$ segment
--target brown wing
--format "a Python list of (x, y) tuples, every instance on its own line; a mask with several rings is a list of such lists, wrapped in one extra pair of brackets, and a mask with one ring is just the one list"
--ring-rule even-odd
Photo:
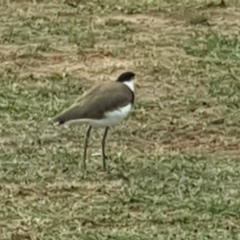
[(80, 97), (76, 103), (71, 107), (52, 120), (61, 124), (71, 120), (84, 119), (99, 119), (104, 118), (105, 112), (114, 110), (118, 108), (126, 106), (128, 104), (133, 102), (133, 96), (134, 98), (132, 91), (128, 87), (121, 83), (117, 82), (113, 82), (113, 83), (101, 85), (89, 91), (84, 97)]

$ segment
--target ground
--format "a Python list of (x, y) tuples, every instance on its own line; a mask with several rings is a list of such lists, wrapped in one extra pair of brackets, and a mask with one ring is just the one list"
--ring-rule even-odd
[[(133, 240), (170, 239), (175, 240), (240, 239), (240, 163), (239, 159), (240, 137), (240, 42), (239, 38), (240, 20), (240, 1), (169, 0), (106, 0), (26, 1), (1, 0), (0, 13), (0, 165), (0, 240), (49, 239), (65, 240), (76, 239), (102, 239)], [(127, 119), (111, 130), (107, 140), (107, 148), (109, 173), (103, 172), (101, 158), (92, 154), (100, 151), (103, 130), (92, 131), (87, 165), (89, 173), (83, 178), (81, 167), (86, 126), (78, 126), (71, 128), (56, 128), (48, 120), (67, 107), (84, 91), (96, 84), (115, 80), (119, 74), (127, 70), (135, 71), (137, 80), (135, 109)]]

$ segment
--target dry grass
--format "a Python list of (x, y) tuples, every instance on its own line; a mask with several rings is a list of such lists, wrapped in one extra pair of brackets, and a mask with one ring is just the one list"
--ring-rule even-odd
[[(239, 191), (240, 173), (239, 153), (240, 143), (239, 117), (240, 95), (240, 50), (239, 29), (240, 7), (238, 1), (225, 1), (226, 4), (217, 5), (221, 1), (191, 1), (143, 0), (65, 1), (2, 1), (0, 29), (0, 136), (0, 239), (31, 240), (44, 239), (68, 240), (73, 239), (115, 239), (119, 240), (182, 239), (239, 239), (240, 209)], [(108, 137), (107, 151), (110, 158), (107, 163), (111, 170), (109, 174), (101, 171), (101, 157), (89, 157), (88, 166), (90, 172), (84, 180), (79, 166), (82, 156), (83, 139), (86, 130), (84, 126), (73, 129), (55, 129), (45, 121), (74, 101), (77, 96), (97, 82), (112, 81), (124, 70), (131, 70), (137, 73), (138, 81), (136, 109), (127, 120), (113, 129)], [(100, 130), (91, 135), (89, 154), (100, 150)]]

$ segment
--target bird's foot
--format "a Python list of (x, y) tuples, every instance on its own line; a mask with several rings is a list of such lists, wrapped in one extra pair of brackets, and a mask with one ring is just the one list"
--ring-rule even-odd
[(89, 173), (90, 175), (90, 171), (86, 170), (88, 169), (83, 169), (82, 172), (82, 179), (85, 179), (86, 178)]

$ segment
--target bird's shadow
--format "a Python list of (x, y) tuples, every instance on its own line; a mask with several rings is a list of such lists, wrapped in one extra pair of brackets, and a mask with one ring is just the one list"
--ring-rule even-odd
[(98, 164), (98, 166), (91, 164), (91, 167), (87, 168), (86, 172), (82, 170), (81, 179), (86, 181), (89, 180), (105, 180), (110, 181), (123, 180), (127, 182), (129, 181), (129, 178), (127, 177), (128, 173), (128, 171), (125, 164), (124, 163), (124, 158), (122, 157), (117, 157), (105, 156), (107, 157), (106, 159), (107, 163), (106, 170), (104, 170), (102, 164)]

